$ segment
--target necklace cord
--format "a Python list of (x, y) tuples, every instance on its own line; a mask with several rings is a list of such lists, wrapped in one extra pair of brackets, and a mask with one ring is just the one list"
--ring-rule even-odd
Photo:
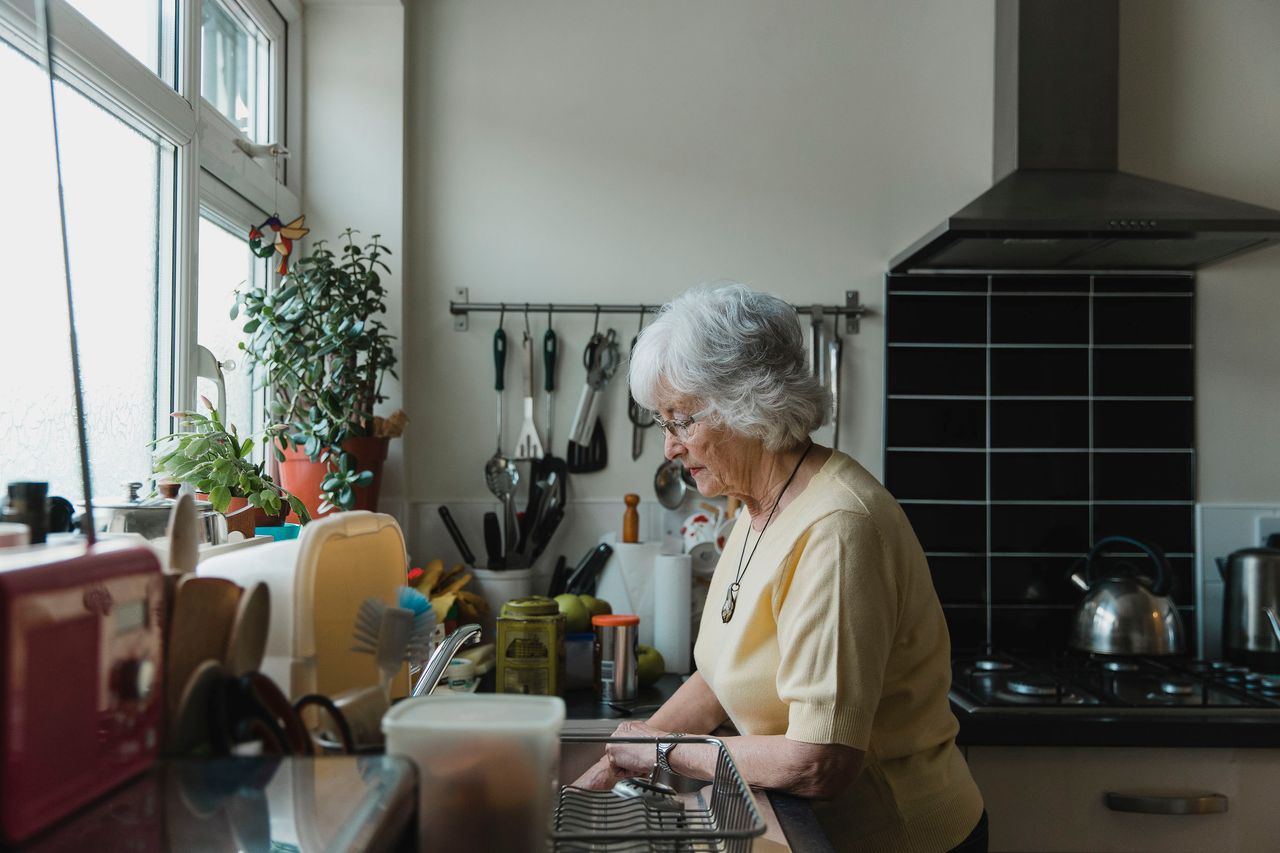
[(744, 566), (743, 557), (746, 553), (746, 545), (749, 538), (749, 528), (744, 538), (743, 548), (740, 557), (738, 569), (732, 588), (736, 590), (740, 587), (740, 583), (769, 524), (783, 496), (793, 481), (813, 445), (813, 441), (810, 441), (785, 484), (768, 515), (750, 555), (746, 557)]

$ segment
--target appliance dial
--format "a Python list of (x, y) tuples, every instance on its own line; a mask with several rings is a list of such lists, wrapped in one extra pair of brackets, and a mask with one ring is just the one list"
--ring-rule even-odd
[(144, 702), (148, 699), (155, 685), (156, 668), (154, 663), (148, 658), (125, 659), (117, 665), (115, 675), (116, 693), (122, 700)]

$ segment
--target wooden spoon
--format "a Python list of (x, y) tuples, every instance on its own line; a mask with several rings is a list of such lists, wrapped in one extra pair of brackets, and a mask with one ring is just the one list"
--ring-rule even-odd
[(265, 651), (270, 621), (270, 601), (268, 588), (265, 583), (259, 582), (241, 595), (229, 634), (223, 664), (230, 675), (237, 676), (260, 670)]
[(171, 715), (177, 713), (182, 693), (192, 673), (206, 661), (222, 662), (226, 655), (231, 627), (234, 621), (243, 590), (231, 580), (183, 575), (176, 588), (169, 631), (166, 677), (166, 708)]

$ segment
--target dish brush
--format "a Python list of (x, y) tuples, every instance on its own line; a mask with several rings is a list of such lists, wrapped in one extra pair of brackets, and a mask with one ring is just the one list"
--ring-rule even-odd
[(411, 632), (405, 651), (404, 659), (409, 662), (411, 669), (423, 667), (430, 656), (433, 648), (433, 638), (436, 625), (436, 613), (428, 598), (422, 593), (412, 587), (402, 586), (398, 592), (398, 603), (400, 607), (409, 610), (414, 614)]
[(380, 687), (389, 698), (391, 681), (403, 665), (414, 628), (414, 611), (405, 608), (389, 606), (378, 598), (368, 598), (361, 602), (357, 613), (354, 633), (356, 642), (351, 651), (374, 655), (380, 675)]

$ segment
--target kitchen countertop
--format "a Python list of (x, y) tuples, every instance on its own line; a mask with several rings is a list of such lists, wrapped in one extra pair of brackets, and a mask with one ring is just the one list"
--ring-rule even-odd
[(961, 724), (957, 742), (960, 746), (1085, 746), (1259, 748), (1280, 747), (1280, 714), (1245, 717), (1209, 713), (1143, 714), (1121, 714), (1106, 710), (1072, 709), (1048, 713), (1030, 713), (1007, 709), (985, 708), (976, 712), (967, 711), (953, 701), (952, 709)]

